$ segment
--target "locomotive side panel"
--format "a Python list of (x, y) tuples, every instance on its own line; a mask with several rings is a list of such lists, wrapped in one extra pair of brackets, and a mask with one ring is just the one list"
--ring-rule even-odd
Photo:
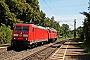
[(45, 30), (45, 32), (43, 32), (43, 33), (44, 38), (47, 42), (48, 40), (49, 36), (48, 38), (49, 33), (48, 35), (48, 30)]
[(42, 29), (38, 28), (34, 28), (34, 39), (36, 42), (40, 42), (48, 40), (48, 34), (47, 30)]
[(54, 29), (50, 29), (49, 27), (48, 31), (49, 29), (49, 42), (53, 42), (57, 40), (57, 31)]

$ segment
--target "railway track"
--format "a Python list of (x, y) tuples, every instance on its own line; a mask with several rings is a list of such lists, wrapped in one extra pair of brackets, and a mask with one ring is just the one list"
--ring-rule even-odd
[(90, 54), (88, 52), (84, 51), (84, 49), (80, 46), (79, 46), (78, 42), (72, 39), (73, 40), (69, 39), (70, 40), (66, 42), (56, 51), (55, 52), (55, 53), (48, 57), (49, 58), (45, 60), (90, 60)]
[(7, 51), (7, 47), (11, 45), (9, 44), (0, 44), (0, 53)]
[[(60, 47), (59, 46), (59, 50), (58, 48), (57, 51), (51, 56), (46, 60), (65, 60), (65, 56), (69, 45), (71, 40), (68, 41), (64, 43), (65, 44)], [(66, 45), (66, 46), (65, 47), (65, 45)]]
[(0, 48), (1, 47), (7, 46), (6, 47), (11, 45), (9, 44), (0, 44)]
[(53, 53), (63, 44), (65, 43), (65, 41), (61, 41), (59, 42), (58, 42), (48, 47), (36, 52), (33, 54), (28, 56), (21, 60), (45, 60)]
[(53, 43), (47, 44), (37, 47), (36, 47), (32, 49), (28, 49), (20, 51), (16, 51), (12, 50), (0, 53), (0, 60), (36, 60), (34, 59), (39, 60), (43, 60), (48, 58), (48, 56), (49, 56), (57, 50), (66, 40), (62, 41), (60, 41)]
[(15, 51), (13, 50), (7, 51), (0, 53), (0, 60), (20, 60), (34, 53), (47, 47), (53, 44), (54, 43), (49, 43), (51, 44), (48, 44), (34, 48), (32, 49), (28, 49), (20, 51)]

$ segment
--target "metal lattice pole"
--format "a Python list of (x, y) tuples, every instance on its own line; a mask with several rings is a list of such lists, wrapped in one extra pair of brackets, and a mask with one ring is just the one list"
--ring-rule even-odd
[(74, 19), (74, 39), (76, 39), (76, 19)]

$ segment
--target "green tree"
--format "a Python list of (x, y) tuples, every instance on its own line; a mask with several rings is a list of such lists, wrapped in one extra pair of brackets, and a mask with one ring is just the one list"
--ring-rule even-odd
[(38, 22), (39, 24), (41, 19), (39, 18), (41, 18), (40, 15), (40, 9), (38, 4), (39, 4), (38, 0), (26, 0), (27, 3), (33, 8), (32, 17), (31, 16), (32, 20), (31, 18), (32, 22), (33, 23), (37, 25), (39, 25)]
[(21, 22), (20, 19), (17, 19), (15, 14), (14, 13), (10, 11), (9, 6), (7, 5), (5, 0), (1, 0), (3, 1), (0, 1), (0, 16), (1, 14), (0, 18), (0, 22), (1, 20), (0, 24), (3, 23), (7, 25), (10, 25), (12, 28), (13, 26), (16, 22)]
[(82, 13), (80, 13), (86, 16), (85, 20), (84, 18), (84, 24), (83, 22), (84, 27), (83, 28), (84, 32), (83, 33), (85, 34), (85, 38), (86, 38), (85, 42), (90, 43), (90, 13), (84, 12)]
[(61, 29), (61, 33), (62, 31), (63, 36), (65, 36), (65, 39), (68, 34), (70, 29), (69, 30), (69, 25), (67, 24), (62, 24)]
[(4, 25), (6, 24), (2, 24), (0, 27), (0, 44), (5, 43), (10, 43), (11, 39), (11, 36), (12, 32), (9, 25), (8, 27), (6, 26)]
[(84, 35), (83, 26), (82, 28), (81, 26), (77, 28), (77, 33), (79, 38), (83, 41), (84, 39)]
[(41, 10), (40, 15), (41, 19), (40, 20), (40, 25), (42, 26), (46, 26), (46, 20), (45, 22), (46, 18), (46, 14)]

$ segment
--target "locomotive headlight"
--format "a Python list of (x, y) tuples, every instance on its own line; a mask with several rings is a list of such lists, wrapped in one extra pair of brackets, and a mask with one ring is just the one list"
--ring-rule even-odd
[(26, 37), (25, 40), (28, 40)]
[(28, 37), (28, 34), (23, 34), (23, 37)]
[(15, 37), (14, 39), (16, 39)]
[(18, 36), (18, 34), (14, 34), (13, 36)]

